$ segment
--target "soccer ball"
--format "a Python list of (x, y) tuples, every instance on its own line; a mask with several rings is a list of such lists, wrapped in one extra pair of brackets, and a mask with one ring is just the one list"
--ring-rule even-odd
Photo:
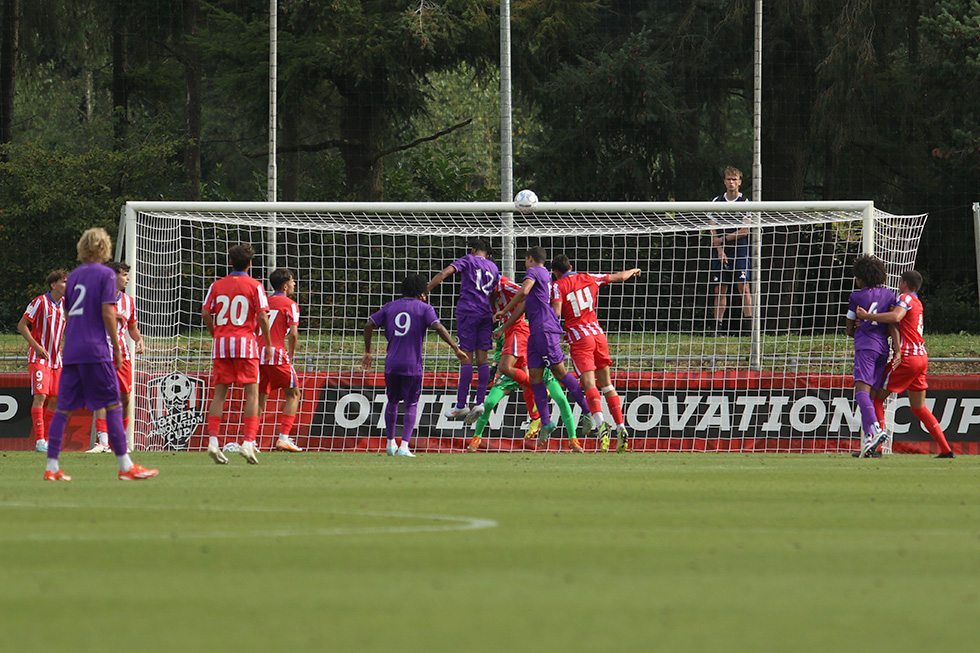
[(514, 199), (515, 206), (520, 212), (525, 213), (533, 210), (538, 201), (538, 197), (532, 190), (524, 189), (517, 193)]

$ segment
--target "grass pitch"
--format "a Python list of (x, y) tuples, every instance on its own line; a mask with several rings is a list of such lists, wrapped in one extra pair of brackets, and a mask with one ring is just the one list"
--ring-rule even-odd
[(844, 455), (688, 454), (573, 455), (569, 454), (421, 454), (414, 461), (364, 453), (264, 454), (256, 468), (235, 455), (228, 467), (215, 467), (204, 453), (137, 453), (137, 462), (162, 469), (160, 477), (146, 482), (119, 483), (112, 456), (64, 454), (61, 462), (73, 483), (44, 483), (42, 454), (4, 452), (0, 458), (0, 650), (319, 651), (879, 651), (976, 650), (975, 622), (980, 610), (980, 459), (964, 456), (948, 461), (910, 454), (860, 461)]

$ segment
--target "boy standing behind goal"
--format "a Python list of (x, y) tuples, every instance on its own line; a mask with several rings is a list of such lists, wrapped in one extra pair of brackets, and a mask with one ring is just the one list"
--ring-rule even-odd
[[(372, 338), (375, 327), (383, 327), (388, 346), (385, 361), (385, 382), (387, 401), (384, 414), (388, 456), (415, 457), (408, 446), (416, 424), (418, 403), (421, 393), (423, 376), (422, 359), (422, 346), (428, 327), (432, 328), (450, 346), (461, 363), (470, 363), (470, 356), (459, 347), (439, 320), (433, 307), (427, 303), (426, 280), (419, 274), (408, 274), (401, 284), (401, 298), (387, 303), (366, 321), (363, 333), (365, 350), (362, 360), (363, 369), (369, 369), (373, 363)], [(405, 403), (401, 444), (396, 448), (395, 437), (399, 403)]]
[(884, 400), (893, 392), (897, 394), (907, 390), (911, 410), (939, 446), (939, 458), (954, 458), (953, 453), (937, 420), (925, 403), (927, 384), (928, 357), (923, 338), (924, 325), (922, 304), (917, 295), (922, 283), (922, 275), (913, 269), (901, 274), (898, 303), (889, 312), (873, 314), (859, 307), (856, 312), (859, 319), (888, 324), (898, 324), (901, 344), (892, 363), (893, 368), (886, 378), (882, 388), (877, 392), (873, 402), (879, 421), (884, 425)]
[(292, 298), (296, 284), (291, 271), (281, 268), (273, 271), (270, 276), (270, 284), (274, 291), (268, 298), (270, 333), (273, 345), (271, 358), (266, 357), (264, 349), (260, 359), (259, 394), (259, 414), (263, 413), (270, 393), (274, 389), (281, 388), (285, 397), (279, 429), (279, 436), (275, 449), (280, 451), (299, 452), (303, 451), (290, 439), (289, 434), (294, 424), (301, 398), (297, 376), (292, 363), (298, 340), (299, 306)]
[(270, 360), (272, 347), (269, 326), (267, 298), (262, 284), (248, 275), (254, 253), (250, 245), (240, 244), (230, 248), (228, 253), (233, 272), (211, 284), (202, 306), (202, 319), (213, 337), (212, 364), (214, 391), (208, 413), (208, 454), (216, 464), (228, 464), (219, 443), (224, 405), (231, 384), (243, 384), (245, 400), (241, 454), (249, 464), (257, 464), (256, 443), (259, 421), (259, 345), (255, 337), (260, 328)]

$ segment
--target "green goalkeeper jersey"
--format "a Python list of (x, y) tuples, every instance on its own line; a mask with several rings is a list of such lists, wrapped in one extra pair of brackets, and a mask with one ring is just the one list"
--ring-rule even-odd
[[(517, 382), (501, 372), (498, 368), (504, 342), (504, 337), (496, 339), (493, 357), (494, 368), (496, 372), (488, 387), (498, 387), (506, 393), (513, 391), (522, 392), (522, 387)], [(550, 384), (553, 378), (551, 370), (545, 367), (543, 380), (546, 385)]]

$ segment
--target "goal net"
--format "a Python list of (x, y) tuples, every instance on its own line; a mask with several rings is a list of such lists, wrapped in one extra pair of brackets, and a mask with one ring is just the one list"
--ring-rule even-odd
[[(124, 207), (120, 233), (121, 258), (132, 266), (130, 293), (134, 295), (147, 352), (135, 361), (134, 437), (139, 448), (200, 450), (206, 447), (206, 413), (211, 394), (210, 335), (202, 323), (201, 306), (210, 283), (228, 273), (228, 247), (249, 242), (256, 252), (251, 275), (268, 285), (269, 273), (278, 266), (293, 271), (301, 315), (295, 365), (303, 395), (292, 437), (304, 450), (384, 450), (384, 337), (376, 332), (374, 369), (361, 369), (363, 327), (368, 316), (399, 295), (400, 281), (410, 272), (429, 278), (465, 254), (469, 238), (487, 238), (502, 271), (520, 283), (526, 249), (543, 245), (549, 256), (566, 253), (577, 272), (608, 273), (639, 266), (642, 276), (601, 287), (597, 310), (614, 358), (613, 375), (635, 451), (741, 451), (834, 452), (858, 448), (862, 420), (852, 397), (853, 343), (845, 334), (848, 294), (855, 289), (851, 263), (864, 251), (884, 260), (893, 290), (901, 272), (912, 267), (926, 216), (894, 216), (875, 210), (870, 202), (747, 203), (663, 203), (541, 203), (524, 215), (508, 203), (381, 204), (215, 203), (131, 202)], [(425, 375), (413, 448), (417, 451), (463, 451), (473, 428), (443, 416), (455, 399), (459, 362), (431, 330), (423, 352)], [(534, 450), (523, 436), (529, 419), (520, 392), (506, 396), (491, 414), (483, 445), (490, 450)], [(747, 229), (750, 255), (744, 290), (737, 269), (713, 283), (711, 235)], [(436, 286), (429, 298), (443, 324), (454, 334), (458, 274)], [(283, 397), (274, 392), (261, 419), (260, 449), (274, 447)], [(239, 440), (244, 396), (234, 388), (225, 407), (223, 439)], [(568, 429), (557, 429), (547, 449), (567, 450)], [(595, 440), (584, 438), (586, 450), (596, 450)]]

